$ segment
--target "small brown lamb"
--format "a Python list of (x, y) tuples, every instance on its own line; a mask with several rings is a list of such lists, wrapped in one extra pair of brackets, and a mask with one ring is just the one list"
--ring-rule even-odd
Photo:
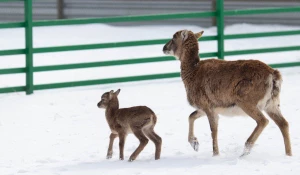
[(269, 116), (279, 127), (283, 136), (285, 147), (285, 151), (286, 155), (291, 156), (292, 152), (289, 134), (289, 124), (281, 114), (280, 105), (280, 98), (279, 100), (282, 78), (280, 72), (274, 69), (262, 62), (257, 60), (226, 61), (217, 59), (199, 60), (199, 52), (198, 39), (202, 36), (203, 32), (195, 33), (187, 30), (183, 30), (175, 33), (170, 41), (164, 45), (163, 52), (168, 55), (171, 55), (180, 60), (181, 64), (181, 77), (186, 89), (187, 99), (190, 105), (194, 107), (195, 111), (189, 115), (189, 134), (188, 139), (192, 147), (197, 151), (198, 149), (198, 141), (194, 134), (194, 122), (196, 119), (206, 115), (210, 125), (213, 144), (213, 155), (219, 155), (218, 140), (217, 141), (218, 132), (218, 124), (219, 114), (228, 116), (241, 115), (248, 115), (256, 121), (257, 125), (245, 144), (245, 149), (242, 156), (250, 153), (251, 149), (261, 133), (268, 123), (268, 120), (261, 111), (265, 111)]
[(162, 141), (161, 137), (157, 135), (154, 131), (154, 127), (157, 121), (157, 118), (154, 112), (149, 108), (145, 106), (137, 106), (129, 108), (119, 108), (118, 94), (120, 93), (120, 88), (116, 92), (110, 91), (111, 92), (106, 92), (102, 95), (101, 100), (97, 105), (100, 108), (105, 108), (105, 113), (106, 119), (111, 130), (109, 145), (107, 155), (107, 159), (112, 158), (113, 150), (113, 143), (115, 138), (119, 137), (120, 160), (124, 160), (124, 146), (126, 137), (129, 133), (133, 133), (139, 140), (140, 144), (130, 157), (129, 161), (135, 160), (140, 153), (148, 143), (148, 138), (154, 142), (156, 148), (155, 153), (155, 160), (160, 159)]

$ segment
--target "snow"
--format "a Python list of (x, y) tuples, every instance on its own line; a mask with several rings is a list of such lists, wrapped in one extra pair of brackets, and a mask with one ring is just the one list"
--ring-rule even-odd
[[(199, 119), (195, 122), (195, 133), (200, 143), (198, 153), (193, 150), (187, 140), (189, 114), (195, 110), (186, 103), (185, 90), (180, 78), (82, 87), (51, 90), (35, 91), (34, 95), (26, 96), (24, 92), (5, 94), (0, 94), (0, 175), (13, 175), (17, 174), (28, 175), (83, 175), (120, 174), (124, 175), (201, 174), (242, 174), (246, 175), (259, 174), (269, 175), (278, 174), (292, 175), (300, 173), (300, 126), (300, 109), (298, 101), (300, 97), (300, 67), (279, 69), (283, 76), (283, 84), (281, 96), (281, 108), (285, 118), (289, 121), (293, 153), (292, 157), (285, 156), (282, 136), (279, 129), (272, 120), (258, 139), (252, 153), (247, 157), (239, 158), (243, 150), (244, 143), (255, 127), (255, 121), (248, 117), (221, 117), (219, 124), (219, 142), (220, 156), (212, 158), (212, 146), (209, 125), (206, 117)], [(128, 107), (138, 105), (146, 105), (153, 109), (159, 118), (155, 130), (163, 139), (161, 160), (154, 161), (154, 144), (150, 142), (135, 162), (118, 161), (118, 138), (114, 145), (114, 155), (112, 159), (106, 161), (106, 154), (110, 132), (104, 116), (104, 111), (96, 107), (102, 93), (117, 88), (122, 88), (119, 98), (121, 107)], [(195, 31), (204, 30), (207, 36), (216, 34), (216, 28), (204, 28), (196, 26), (151, 26), (129, 27), (114, 27), (107, 25), (94, 24), (64, 27), (40, 27), (34, 29), (34, 46), (38, 47), (123, 41), (151, 39), (170, 38), (176, 30), (187, 29)], [(35, 73), (35, 84), (103, 78), (179, 71), (179, 62), (174, 60), (167, 62), (85, 69)], [(34, 66), (136, 58), (162, 56), (162, 45), (124, 48), (52, 53), (48, 54), (35, 54), (34, 59)], [(225, 41), (226, 50), (232, 50), (300, 45), (300, 35), (292, 36), (234, 40)], [(229, 60), (240, 59), (259, 59), (268, 63), (300, 61), (300, 51), (236, 56), (225, 58)], [(271, 31), (296, 30), (300, 28), (291, 26), (238, 24), (226, 27), (225, 34)], [(0, 30), (0, 50), (24, 48), (23, 29), (12, 29), (10, 30)], [(0, 87), (8, 87), (18, 85), (24, 85), (25, 78), (24, 74), (0, 75)], [(0, 60), (0, 68), (23, 67), (25, 63), (24, 56), (3, 56)], [(125, 150), (125, 156), (127, 160), (138, 144), (138, 140), (131, 135), (126, 139)], [(216, 41), (209, 42), (200, 42), (200, 53), (216, 51)]]

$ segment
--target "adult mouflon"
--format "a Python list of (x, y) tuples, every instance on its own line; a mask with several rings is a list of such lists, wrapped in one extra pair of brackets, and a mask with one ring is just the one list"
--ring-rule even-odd
[(196, 109), (189, 117), (189, 130), (188, 139), (193, 148), (197, 151), (199, 143), (197, 139), (194, 135), (194, 121), (198, 118), (207, 115), (211, 130), (213, 145), (213, 155), (219, 155), (218, 140), (218, 124), (219, 114), (230, 116), (246, 114), (255, 120), (257, 125), (252, 133), (245, 143), (245, 147), (243, 155), (249, 154), (255, 142), (268, 123), (268, 120), (261, 111), (265, 111), (269, 116), (279, 127), (284, 138), (285, 150), (286, 155), (291, 156), (292, 154), (289, 132), (289, 124), (282, 115), (280, 109), (280, 100), (279, 100), (282, 78), (280, 72), (274, 69), (262, 62), (257, 60), (226, 61), (217, 59), (200, 60), (199, 53), (198, 39), (202, 36), (203, 32), (196, 33), (186, 30), (182, 30), (175, 33), (172, 38), (163, 48), (163, 52), (168, 55), (172, 55), (181, 62), (181, 77), (185, 87), (188, 103)]
[(119, 88), (115, 93), (112, 89), (110, 92), (105, 92), (101, 97), (101, 101), (96, 105), (100, 108), (105, 108), (105, 116), (111, 131), (108, 151), (107, 154), (107, 159), (111, 159), (113, 152), (112, 148), (115, 137), (119, 137), (119, 142), (120, 160), (124, 160), (124, 147), (126, 136), (131, 133), (132, 133), (139, 139), (140, 143), (137, 149), (131, 154), (129, 161), (135, 160), (140, 153), (148, 143), (149, 139), (154, 142), (156, 150), (155, 151), (155, 160), (160, 159), (162, 140), (154, 131), (154, 127), (157, 121), (157, 118), (154, 112), (149, 108), (145, 106), (138, 106), (127, 108), (119, 108), (118, 96), (120, 92)]

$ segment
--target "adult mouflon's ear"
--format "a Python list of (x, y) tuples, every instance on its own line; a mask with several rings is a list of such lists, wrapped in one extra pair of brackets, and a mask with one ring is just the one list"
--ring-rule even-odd
[(201, 37), (204, 32), (205, 31), (202, 31), (194, 34), (197, 39), (201, 38)]
[(121, 89), (119, 89), (114, 93), (117, 97), (119, 93), (120, 93)]
[(190, 32), (187, 30), (183, 30), (181, 33), (182, 42), (183, 41), (184, 41), (188, 38), (188, 34)]

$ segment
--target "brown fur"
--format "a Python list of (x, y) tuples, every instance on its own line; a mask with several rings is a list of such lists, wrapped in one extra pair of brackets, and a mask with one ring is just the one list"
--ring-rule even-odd
[(126, 137), (129, 133), (133, 133), (139, 140), (140, 144), (138, 147), (130, 157), (129, 161), (135, 160), (136, 158), (148, 143), (148, 138), (154, 142), (156, 148), (155, 155), (156, 160), (160, 158), (162, 140), (154, 131), (154, 127), (156, 123), (157, 118), (154, 112), (149, 108), (145, 106), (139, 106), (128, 108), (119, 108), (119, 102), (117, 97), (120, 91), (120, 89), (114, 93), (113, 91), (107, 92), (102, 95), (101, 100), (97, 105), (100, 108), (105, 108), (105, 113), (106, 119), (111, 130), (109, 146), (107, 154), (107, 159), (111, 158), (113, 153), (112, 148), (114, 139), (119, 136), (120, 161), (124, 159), (124, 146)]
[(246, 142), (245, 150), (243, 155), (249, 154), (252, 147), (264, 128), (268, 123), (268, 119), (265, 118), (261, 111), (266, 111), (279, 127), (283, 135), (287, 155), (292, 155), (289, 134), (288, 123), (283, 117), (279, 108), (279, 97), (282, 78), (279, 71), (273, 69), (261, 61), (252, 60), (227, 61), (216, 59), (211, 59), (200, 61), (198, 54), (199, 54), (198, 38), (203, 34), (203, 31), (195, 34), (191, 31), (183, 30), (175, 33), (171, 41), (166, 44), (163, 49), (165, 54), (172, 55), (181, 61), (181, 77), (185, 86), (188, 102), (197, 110), (191, 114), (189, 118), (189, 141), (194, 149), (198, 151), (198, 143), (197, 139), (194, 135), (194, 121), (201, 116), (207, 115), (211, 127), (213, 143), (213, 154), (218, 156), (219, 152), (217, 139), (218, 131), (218, 114), (225, 114), (231, 112), (229, 115), (238, 115), (242, 112), (250, 116), (257, 122), (257, 126)]

